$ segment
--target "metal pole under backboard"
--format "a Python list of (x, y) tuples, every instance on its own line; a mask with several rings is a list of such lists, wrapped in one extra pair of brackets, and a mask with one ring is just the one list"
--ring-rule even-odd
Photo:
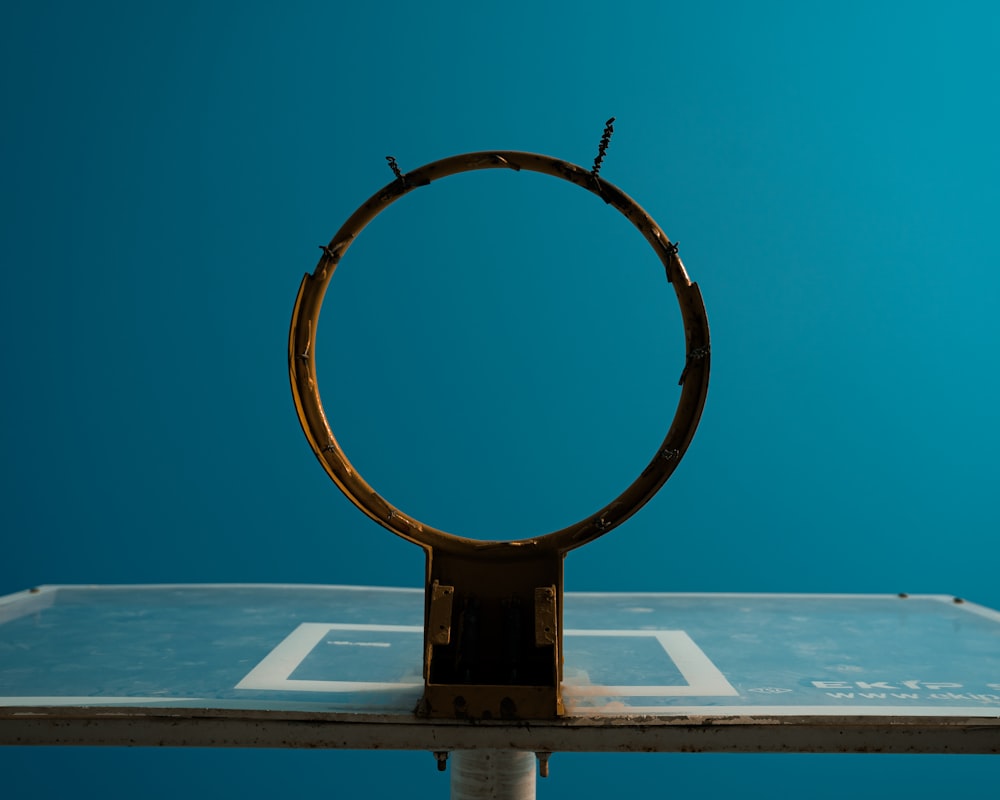
[(524, 751), (480, 749), (454, 752), (450, 758), (451, 780), (451, 800), (533, 800), (536, 796), (536, 757), (534, 753)]

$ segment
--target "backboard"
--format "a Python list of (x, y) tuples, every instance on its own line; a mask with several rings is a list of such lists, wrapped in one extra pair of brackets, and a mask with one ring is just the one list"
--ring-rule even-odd
[(423, 591), (415, 589), (264, 585), (178, 585), (170, 586), (47, 586), (0, 599), (0, 744), (100, 744), (313, 747), (446, 750), (492, 748), (539, 751), (783, 751), (1000, 752), (1000, 613), (940, 595), (566, 594), (564, 693), (568, 713), (560, 719), (534, 722), (424, 720), (413, 714), (422, 690)]

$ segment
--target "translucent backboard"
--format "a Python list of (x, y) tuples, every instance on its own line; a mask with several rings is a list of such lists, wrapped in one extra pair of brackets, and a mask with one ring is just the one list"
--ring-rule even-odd
[(534, 722), (422, 720), (413, 713), (421, 692), (423, 591), (406, 589), (265, 585), (48, 586), (0, 599), (0, 743), (267, 746), (450, 750), (482, 747), (541, 751), (582, 750), (1000, 752), (1000, 613), (946, 595), (567, 594), (565, 599), (564, 678), (565, 718)]

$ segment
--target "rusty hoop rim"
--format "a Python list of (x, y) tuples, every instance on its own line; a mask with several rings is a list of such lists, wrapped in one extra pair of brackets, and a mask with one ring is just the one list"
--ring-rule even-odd
[[(314, 454), (336, 485), (363, 513), (397, 535), (426, 549), (441, 548), (456, 552), (479, 552), (492, 549), (506, 549), (508, 554), (546, 549), (566, 552), (602, 536), (632, 516), (662, 488), (686, 452), (697, 427), (706, 401), (710, 366), (710, 338), (706, 311), (698, 285), (690, 280), (677, 252), (677, 245), (671, 242), (652, 218), (633, 199), (591, 170), (550, 156), (516, 151), (486, 151), (450, 156), (401, 175), (373, 195), (350, 216), (326, 247), (313, 274), (304, 275), (294, 307), (289, 336), (289, 374), (297, 415)], [(682, 391), (671, 426), (651, 461), (625, 490), (596, 513), (566, 527), (544, 535), (516, 540), (478, 540), (451, 534), (418, 521), (383, 498), (356, 471), (334, 436), (325, 414), (316, 381), (314, 356), (319, 316), (326, 291), (339, 262), (357, 236), (382, 211), (408, 192), (444, 177), (482, 169), (529, 170), (565, 180), (595, 194), (627, 218), (653, 248), (665, 268), (667, 280), (673, 285), (682, 316), (687, 358), (680, 380)]]

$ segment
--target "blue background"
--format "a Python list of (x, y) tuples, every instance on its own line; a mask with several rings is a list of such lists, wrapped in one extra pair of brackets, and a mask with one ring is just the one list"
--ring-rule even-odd
[[(11, 0), (0, 16), (3, 156), (0, 295), (4, 477), (0, 594), (41, 583), (288, 582), (419, 586), (422, 553), (366, 521), (330, 484), (302, 439), (287, 387), (286, 333), (297, 286), (335, 230), (362, 201), (392, 179), (383, 157), (395, 154), (404, 170), (455, 153), (490, 148), (538, 151), (590, 166), (607, 116), (619, 118), (602, 174), (641, 203), (674, 240), (705, 297), (713, 332), (713, 376), (706, 413), (692, 448), (668, 486), (626, 526), (567, 558), (569, 590), (945, 592), (1000, 609), (996, 475), (1000, 271), (994, 234), (1000, 201), (1000, 75), (996, 55), (1000, 10), (986, 2), (404, 4), (400, 3), (63, 3)], [(353, 463), (390, 500), (424, 521), (473, 536), (513, 538), (548, 531), (595, 511), (629, 482), (650, 457), (672, 416), (683, 355), (678, 311), (655, 258), (628, 224), (591, 195), (542, 176), (495, 172), (460, 176), (407, 196), (374, 222), (345, 257), (325, 306), (317, 354), (326, 410)], [(287, 791), (443, 798), (448, 785), (427, 753), (0, 749), (5, 788), (34, 796), (265, 797)], [(930, 797), (997, 784), (999, 761), (980, 757), (636, 755), (556, 755), (540, 797), (697, 791), (701, 796)]]

